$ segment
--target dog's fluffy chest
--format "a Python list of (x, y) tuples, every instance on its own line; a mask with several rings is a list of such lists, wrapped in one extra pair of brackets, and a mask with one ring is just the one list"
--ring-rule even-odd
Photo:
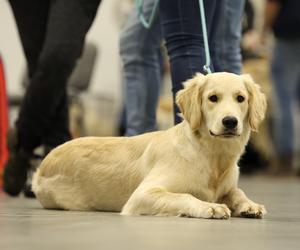
[(207, 176), (204, 172), (203, 175), (208, 177), (199, 177), (197, 182), (190, 186), (190, 193), (197, 198), (204, 201), (211, 202), (217, 202), (224, 194), (228, 192), (230, 188), (228, 184), (227, 178), (223, 177), (222, 175), (218, 176)]
[(201, 200), (211, 202), (216, 202), (222, 198), (222, 196), (230, 190), (232, 184), (236, 182), (238, 177), (238, 170), (232, 159), (228, 159), (223, 155), (215, 156), (209, 161), (207, 157), (205, 160), (202, 157), (202, 161), (196, 163), (188, 170), (186, 176), (185, 174), (186, 191)]

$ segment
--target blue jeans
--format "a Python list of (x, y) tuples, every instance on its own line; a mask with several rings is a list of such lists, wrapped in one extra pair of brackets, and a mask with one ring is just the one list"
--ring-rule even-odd
[(300, 103), (300, 97), (299, 93), (300, 89), (300, 40), (289, 41), (287, 40), (277, 39), (273, 52), (273, 56), (272, 60), (271, 69), (272, 80), (274, 85), (275, 98), (275, 111), (276, 109), (274, 120), (274, 138), (277, 151), (279, 156), (291, 155), (296, 152), (294, 148), (295, 142), (295, 131), (293, 123), (294, 113), (293, 108), (293, 104)]
[[(162, 22), (163, 32), (165, 38), (171, 65), (172, 89), (174, 100), (176, 94), (182, 87), (182, 83), (188, 79), (194, 76), (196, 72), (203, 72), (203, 67), (205, 64), (205, 56), (203, 36), (199, 8), (199, 0), (160, 0), (160, 14)], [(214, 72), (227, 70), (233, 72), (240, 73), (241, 61), (239, 49), (240, 31), (240, 22), (244, 5), (244, 1), (234, 1), (238, 4), (236, 5), (228, 0), (204, 0), (204, 4), (210, 51), (212, 63), (211, 67)], [(174, 116), (175, 124), (180, 122), (181, 118), (177, 116), (179, 110), (174, 102)], [(235, 12), (236, 15), (225, 18), (229, 12)], [(235, 62), (231, 64), (227, 64), (227, 60), (234, 60)]]
[[(144, 28), (140, 22), (135, 9), (134, 9), (122, 32), (120, 42), (120, 52), (123, 64), (123, 82), (125, 94), (126, 124), (125, 136), (130, 136), (156, 130), (156, 110), (158, 101), (161, 78), (161, 62), (162, 58), (161, 51), (161, 43), (162, 39), (160, 21), (158, 15), (150, 29)], [(153, 7), (154, 1), (152, 0), (147, 0), (144, 5), (144, 14), (147, 19), (149, 17)]]
[[(121, 51), (121, 56), (123, 61), (125, 96), (125, 101), (127, 115), (126, 120), (127, 126), (126, 135), (134, 135), (149, 131), (156, 130), (156, 118), (155, 113), (157, 106), (157, 100), (159, 93), (159, 88), (161, 75), (161, 71), (157, 70), (160, 65), (160, 45), (162, 38), (159, 16), (153, 25), (149, 30), (144, 28), (141, 24), (135, 10), (134, 10), (122, 33), (120, 45)], [(244, 0), (218, 0), (218, 7), (214, 10), (221, 16), (215, 17), (214, 28), (213, 30), (214, 34), (210, 38), (210, 50), (214, 64), (214, 71), (226, 71), (240, 74), (241, 68), (240, 40), (241, 34), (241, 19), (244, 7)], [(151, 11), (154, 4), (154, 0), (149, 0), (145, 2), (144, 11), (145, 16), (149, 17)], [(199, 51), (203, 49), (203, 45), (199, 44), (197, 50), (200, 47)], [(178, 90), (175, 88), (173, 90), (174, 96)], [(180, 121), (176, 115), (175, 111), (176, 122)], [(199, 69), (198, 71), (202, 70), (203, 62)], [(200, 30), (200, 36), (202, 31)]]
[(221, 6), (221, 9), (219, 21), (214, 39), (212, 42), (215, 48), (213, 51), (217, 54), (213, 56), (219, 63), (219, 67), (218, 71), (222, 71), (240, 74), (242, 65), (241, 49), (240, 45), (241, 41), (241, 22), (244, 10), (245, 0), (222, 0), (218, 1)]

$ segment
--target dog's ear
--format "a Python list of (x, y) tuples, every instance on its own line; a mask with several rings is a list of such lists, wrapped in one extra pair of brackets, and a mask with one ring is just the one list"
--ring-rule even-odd
[(189, 123), (192, 130), (194, 131), (200, 128), (201, 118), (201, 104), (202, 90), (204, 86), (207, 77), (199, 73), (197, 73), (195, 77), (183, 83), (184, 87), (185, 88), (181, 90), (177, 93), (176, 98), (176, 103), (178, 106), (181, 112), (184, 119)]
[(249, 94), (249, 122), (250, 126), (253, 131), (258, 131), (259, 124), (261, 123), (265, 116), (267, 105), (265, 94), (263, 94), (259, 85), (254, 82), (251, 76), (246, 74), (247, 75), (242, 75), (242, 77), (244, 81)]

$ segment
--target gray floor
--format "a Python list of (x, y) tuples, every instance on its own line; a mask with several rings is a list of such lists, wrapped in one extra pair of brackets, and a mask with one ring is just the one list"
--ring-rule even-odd
[(135, 250), (160, 249), (165, 250), (170, 249), (174, 250), (207, 249), (236, 249), (245, 250), (250, 249), (254, 250), (263, 249), (300, 249), (300, 179), (283, 179), (256, 177), (241, 180), (241, 186), (252, 199), (265, 204), (269, 213), (264, 220), (232, 218), (228, 220), (214, 220), (179, 218), (166, 218), (142, 216), (138, 217), (126, 217), (111, 213), (91, 212), (74, 212), (43, 210), (37, 201), (23, 198), (10, 198), (1, 193), (0, 198), (0, 250), (23, 249), (37, 250), (58, 249), (87, 249), (122, 249)]

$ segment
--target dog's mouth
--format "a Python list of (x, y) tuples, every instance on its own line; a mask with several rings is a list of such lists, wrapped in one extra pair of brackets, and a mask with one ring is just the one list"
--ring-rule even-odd
[(211, 130), (209, 131), (211, 136), (215, 137), (228, 138), (233, 138), (241, 136), (235, 132), (237, 131), (227, 130), (229, 131), (223, 131), (225, 132), (221, 134), (217, 134), (213, 133)]

